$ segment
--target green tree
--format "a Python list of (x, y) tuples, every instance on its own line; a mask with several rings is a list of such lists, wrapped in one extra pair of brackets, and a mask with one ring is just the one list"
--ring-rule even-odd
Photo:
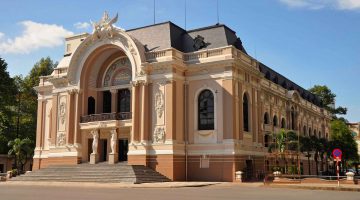
[(300, 139), (300, 151), (304, 153), (307, 158), (308, 162), (308, 173), (310, 176), (311, 172), (310, 167), (311, 169), (310, 162), (310, 157), (312, 156), (313, 146), (314, 146), (312, 141), (309, 137), (305, 137), (301, 136)]
[(13, 131), (12, 121), (11, 119), (14, 114), (14, 109), (15, 101), (14, 101), (16, 93), (16, 86), (13, 79), (12, 79), (7, 71), (7, 64), (4, 59), (0, 58), (0, 154), (7, 153), (8, 149), (7, 144), (9, 140), (14, 138)]
[(8, 143), (9, 149), (10, 147), (8, 154), (14, 156), (15, 160), (16, 167), (18, 172), (20, 173), (22, 169), (22, 166), (24, 166), (29, 158), (32, 157), (33, 149), (31, 146), (32, 141), (31, 140), (27, 138), (23, 139), (16, 138), (16, 139), (9, 141)]
[[(34, 142), (36, 138), (36, 130), (37, 108), (37, 94), (34, 87), (39, 85), (39, 81), (41, 76), (46, 76), (51, 74), (57, 64), (57, 63), (53, 61), (48, 57), (46, 58), (42, 58), (34, 65), (29, 74), (25, 77), (18, 76), (14, 78), (18, 89), (17, 102), (20, 106), (19, 113), (19, 131), (21, 135), (21, 138), (28, 138)], [(17, 123), (18, 117), (14, 118), (14, 123)]]
[(308, 90), (319, 97), (324, 108), (330, 112), (334, 115), (338, 114), (343, 115), (345, 115), (347, 112), (347, 108), (339, 106), (340, 107), (335, 108), (332, 106), (336, 104), (335, 103), (336, 94), (335, 94), (325, 85), (316, 85), (311, 88)]
[(340, 120), (333, 120), (331, 123), (331, 140), (329, 144), (328, 154), (331, 155), (332, 150), (336, 148), (340, 148), (342, 150), (343, 154), (342, 158), (345, 165), (346, 165), (347, 161), (358, 161), (359, 157), (358, 153), (356, 152), (358, 151), (357, 144), (353, 136), (351, 131), (346, 124), (346, 123)]

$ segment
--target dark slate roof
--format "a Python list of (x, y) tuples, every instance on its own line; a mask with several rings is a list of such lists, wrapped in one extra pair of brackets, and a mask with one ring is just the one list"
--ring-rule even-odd
[(165, 22), (161, 23), (143, 27), (127, 30), (128, 33), (144, 44), (147, 51), (157, 50), (161, 50), (169, 48), (174, 48), (185, 53), (197, 51), (193, 48), (194, 42), (194, 38), (199, 35), (204, 37), (204, 42), (208, 45), (200, 50), (209, 49), (227, 46), (232, 45), (245, 53), (246, 53), (241, 41), (236, 35), (235, 31), (222, 24), (218, 24), (211, 26), (190, 30), (187, 31), (171, 22)]
[[(143, 27), (127, 30), (126, 32), (144, 44), (146, 51), (161, 50), (169, 48), (174, 48), (182, 52), (193, 52), (197, 50), (193, 48), (194, 42), (194, 38), (199, 35), (203, 37), (206, 44), (206, 46), (200, 50), (217, 48), (231, 45), (245, 53), (247, 53), (239, 37), (237, 37), (236, 32), (223, 24), (216, 24), (214, 25), (191, 30), (186, 30), (169, 21)], [(318, 106), (322, 106), (320, 100), (317, 96), (306, 90), (264, 64), (260, 62), (260, 70), (267, 79), (279, 85), (288, 90), (295, 90), (299, 92), (303, 99), (307, 100)]]
[(320, 107), (322, 107), (321, 101), (320, 101), (319, 97), (305, 89), (288, 79), (264, 64), (260, 62), (259, 65), (260, 72), (264, 73), (265, 78), (279, 85), (288, 90), (296, 90), (300, 94), (302, 98)]

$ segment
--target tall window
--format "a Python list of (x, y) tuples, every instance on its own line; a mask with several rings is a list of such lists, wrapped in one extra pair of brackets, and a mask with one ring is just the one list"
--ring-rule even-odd
[(293, 106), (291, 109), (291, 128), (292, 130), (296, 130), (295, 123), (296, 125), (295, 120), (295, 111)]
[(269, 114), (266, 112), (265, 111), (264, 118), (264, 124), (269, 124)]
[(282, 118), (281, 123), (281, 128), (284, 128), (284, 130), (286, 126), (286, 122), (284, 118)]
[(243, 99), (243, 125), (244, 131), (249, 132), (250, 128), (249, 123), (249, 102), (247, 94), (244, 94)]
[(130, 93), (129, 89), (122, 89), (118, 91), (118, 104), (117, 111), (120, 112), (130, 112), (130, 101), (131, 103), (130, 97)]
[(92, 96), (88, 98), (88, 115), (95, 114), (95, 100)]
[(103, 94), (103, 113), (111, 113), (111, 92), (109, 91), (104, 91)]
[(278, 126), (278, 119), (276, 115), (273, 117), (273, 126), (276, 127)]
[(306, 126), (303, 126), (303, 136), (306, 136)]
[(206, 89), (207, 90), (203, 90), (199, 95), (198, 100), (198, 129), (201, 130), (213, 130), (214, 128), (214, 96), (212, 92), (210, 90)]

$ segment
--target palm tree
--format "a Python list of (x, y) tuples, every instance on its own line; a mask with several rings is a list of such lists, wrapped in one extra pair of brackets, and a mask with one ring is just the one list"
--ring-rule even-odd
[(14, 155), (15, 159), (15, 163), (18, 173), (20, 172), (20, 167), (23, 165), (25, 165), (29, 157), (31, 157), (33, 150), (31, 147), (31, 145), (32, 141), (29, 139), (27, 138), (23, 139), (17, 138), (13, 140), (8, 142), (8, 145), (10, 148), (8, 155)]

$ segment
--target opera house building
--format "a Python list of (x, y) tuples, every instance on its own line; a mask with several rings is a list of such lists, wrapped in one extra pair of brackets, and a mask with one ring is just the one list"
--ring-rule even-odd
[[(36, 89), (38, 94), (37, 135), (33, 166), (34, 170), (54, 165), (76, 165), (84, 163), (94, 164), (105, 163), (110, 165), (120, 162), (125, 162), (129, 165), (142, 165), (151, 168), (173, 180), (224, 181), (235, 181), (235, 171), (247, 171), (252, 177), (270, 170), (266, 165), (269, 161), (266, 156), (272, 139), (271, 135), (282, 130), (291, 130), (300, 135), (328, 138), (330, 114), (322, 108), (319, 98), (247, 54), (240, 39), (232, 29), (222, 24), (190, 30), (186, 30), (170, 22), (166, 22), (129, 30), (125, 30), (112, 26), (117, 19), (111, 19), (106, 13), (100, 22), (93, 23), (94, 31), (65, 38), (65, 54), (51, 75), (42, 77)], [(307, 158), (302, 156), (301, 162), (305, 174), (308, 170)]]

